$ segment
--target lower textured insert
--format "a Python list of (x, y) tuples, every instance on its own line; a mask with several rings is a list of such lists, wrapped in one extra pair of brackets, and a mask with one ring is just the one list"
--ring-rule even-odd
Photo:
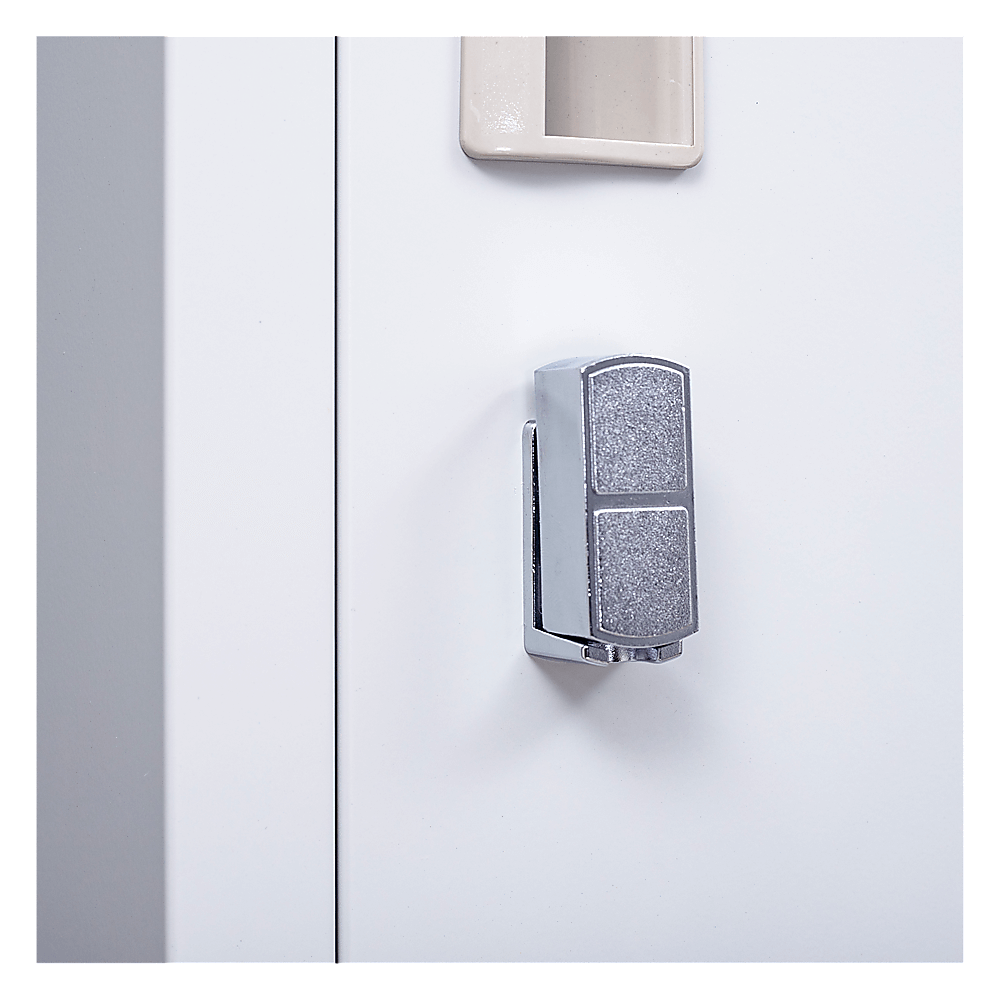
[(688, 511), (679, 507), (636, 509), (632, 508), (599, 510), (594, 514), (597, 557), (597, 598), (598, 626), (603, 632), (630, 638), (661, 636), (690, 625), (692, 618)]

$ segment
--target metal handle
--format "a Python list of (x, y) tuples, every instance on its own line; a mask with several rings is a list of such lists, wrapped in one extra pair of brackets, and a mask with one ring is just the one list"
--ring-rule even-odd
[(635, 354), (559, 361), (535, 371), (536, 421), (528, 421), (523, 433), (525, 649), (529, 654), (548, 658), (608, 662), (631, 660), (658, 662), (679, 656), (682, 640), (698, 629), (688, 369), (672, 362)]

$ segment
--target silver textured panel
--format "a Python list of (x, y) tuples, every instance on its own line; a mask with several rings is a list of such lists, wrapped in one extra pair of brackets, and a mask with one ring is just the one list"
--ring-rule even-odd
[(684, 490), (687, 480), (683, 375), (676, 370), (646, 363), (631, 363), (602, 369), (589, 376), (591, 449), (594, 491), (600, 494), (661, 492)]
[(625, 637), (646, 637), (664, 635), (689, 625), (692, 620), (691, 584), (688, 512), (683, 507), (638, 509), (609, 509), (598, 511), (594, 514), (597, 555), (597, 603), (600, 628), (608, 633)]

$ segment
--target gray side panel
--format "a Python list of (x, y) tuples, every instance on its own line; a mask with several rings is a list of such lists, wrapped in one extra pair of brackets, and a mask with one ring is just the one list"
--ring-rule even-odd
[(158, 38), (43, 38), (38, 43), (38, 961), (162, 961), (164, 957), (163, 672), (163, 212), (164, 42)]

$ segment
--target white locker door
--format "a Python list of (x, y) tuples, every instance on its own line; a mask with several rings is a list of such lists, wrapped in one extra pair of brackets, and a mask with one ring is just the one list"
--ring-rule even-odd
[[(338, 632), (340, 958), (348, 960), (953, 961), (962, 959), (960, 560), (961, 46), (957, 40), (705, 40), (706, 144), (703, 162), (689, 171), (470, 161), (458, 146), (459, 40), (341, 40), (338, 51)], [(521, 627), (521, 426), (533, 415), (532, 370), (565, 357), (622, 351), (665, 357), (691, 369), (701, 629), (669, 664), (576, 665), (536, 662), (523, 653)]]

